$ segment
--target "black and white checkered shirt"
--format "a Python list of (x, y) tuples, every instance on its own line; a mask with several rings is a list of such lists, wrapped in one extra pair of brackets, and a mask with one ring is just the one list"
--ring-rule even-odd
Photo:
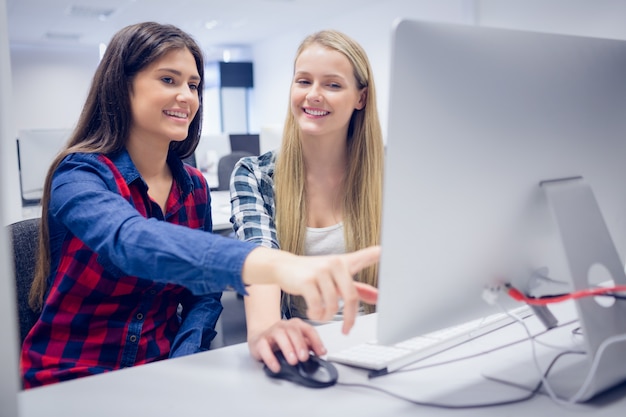
[(237, 238), (272, 248), (279, 248), (276, 231), (275, 217), (274, 182), (273, 178), (276, 158), (276, 151), (271, 151), (259, 156), (242, 158), (235, 166), (230, 182), (231, 204), (232, 215), (231, 220)]

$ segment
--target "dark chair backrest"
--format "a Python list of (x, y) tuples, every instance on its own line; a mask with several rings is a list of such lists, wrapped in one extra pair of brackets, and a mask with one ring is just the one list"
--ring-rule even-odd
[(38, 242), (40, 218), (32, 218), (13, 223), (8, 226), (9, 230), (9, 236), (11, 240), (14, 258), (15, 274), (17, 293), (17, 304), (20, 334), (20, 339), (22, 343), (27, 334), (38, 319), (39, 314), (31, 309), (28, 302), (29, 293), (34, 276), (38, 249)]
[(254, 155), (249, 152), (241, 151), (235, 151), (231, 153), (223, 156), (218, 162), (218, 190), (224, 191), (225, 190), (229, 190), (230, 180), (231, 175), (236, 164), (241, 158)]

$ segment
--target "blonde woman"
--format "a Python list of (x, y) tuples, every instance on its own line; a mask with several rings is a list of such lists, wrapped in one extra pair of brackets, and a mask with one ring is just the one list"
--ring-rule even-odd
[[(345, 34), (334, 30), (324, 30), (307, 37), (297, 50), (290, 93), (290, 104), (284, 128), (282, 145), (279, 151), (242, 159), (236, 166), (231, 179), (232, 221), (238, 239), (288, 251), (300, 255), (321, 255), (342, 253), (378, 244), (380, 233), (384, 149), (377, 109), (374, 81), (368, 58), (360, 45)], [(326, 351), (314, 327), (306, 320), (306, 305), (302, 299), (285, 294), (276, 286), (251, 286), (245, 301), (249, 348), (253, 357), (264, 362), (271, 369), (277, 371), (279, 366), (273, 352), (281, 349), (290, 364), (308, 360), (310, 350), (322, 356)], [(354, 277), (357, 282), (377, 286), (377, 266), (363, 270)], [(374, 305), (362, 303), (360, 311), (365, 314), (374, 311)]]

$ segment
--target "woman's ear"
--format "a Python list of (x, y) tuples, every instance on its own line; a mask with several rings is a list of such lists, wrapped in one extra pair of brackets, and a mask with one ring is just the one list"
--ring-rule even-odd
[(359, 100), (356, 105), (355, 108), (356, 110), (360, 110), (364, 108), (366, 103), (367, 97), (367, 87), (364, 87), (359, 94)]

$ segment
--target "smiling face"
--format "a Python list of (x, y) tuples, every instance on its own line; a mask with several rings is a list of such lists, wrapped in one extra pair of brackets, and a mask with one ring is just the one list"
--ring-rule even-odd
[(147, 140), (163, 146), (169, 146), (170, 141), (183, 141), (188, 135), (188, 129), (199, 108), (198, 88), (200, 80), (194, 57), (188, 49), (177, 49), (169, 52), (138, 73), (133, 80), (130, 96), (132, 117), (133, 123), (130, 135), (131, 140)]
[(346, 138), (351, 117), (355, 109), (361, 109), (365, 104), (365, 89), (358, 89), (352, 65), (346, 56), (339, 52), (316, 44), (312, 45), (303, 50), (296, 60), (293, 82), (291, 88), (291, 110), (304, 136), (336, 135)]

